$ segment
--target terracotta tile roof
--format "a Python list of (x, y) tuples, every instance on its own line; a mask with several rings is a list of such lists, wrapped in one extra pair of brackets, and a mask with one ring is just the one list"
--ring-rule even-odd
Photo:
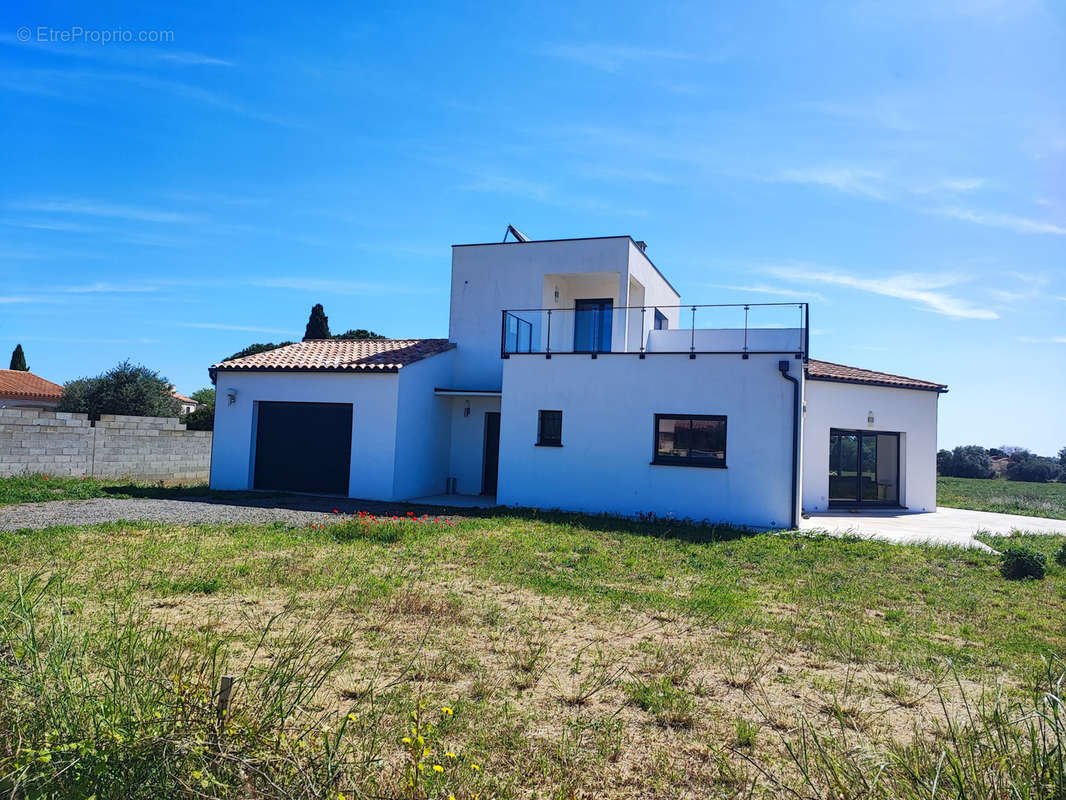
[(30, 372), (4, 369), (0, 371), (0, 397), (9, 398), (55, 401), (59, 400), (63, 391), (62, 386), (42, 378)]
[(216, 370), (285, 371), (395, 372), (403, 367), (455, 347), (446, 339), (330, 340), (304, 341), (273, 350), (215, 364), (209, 369), (213, 375)]
[(806, 366), (806, 378), (814, 380), (836, 381), (871, 385), (941, 392), (947, 392), (947, 385), (897, 375), (811, 359)]
[(198, 401), (186, 396), (179, 393), (175, 390), (171, 390), (171, 397), (172, 397), (182, 403), (186, 404), (201, 405)]

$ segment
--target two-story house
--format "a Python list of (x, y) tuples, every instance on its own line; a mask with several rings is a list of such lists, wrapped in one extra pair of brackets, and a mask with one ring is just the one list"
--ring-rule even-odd
[(484, 503), (631, 515), (646, 513), (765, 527), (793, 527), (800, 512), (839, 506), (934, 510), (937, 401), (944, 385), (809, 359), (809, 313), (807, 304), (687, 305), (649, 258), (643, 243), (626, 236), (533, 241), (510, 229), (517, 241), (453, 246), (449, 337), (441, 340), (313, 340), (211, 366), (217, 396), (211, 479), (212, 488), (304, 491), (382, 501), (481, 495)]

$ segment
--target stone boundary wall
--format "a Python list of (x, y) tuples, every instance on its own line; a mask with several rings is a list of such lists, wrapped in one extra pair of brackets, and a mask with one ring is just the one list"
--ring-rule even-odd
[(124, 477), (143, 480), (165, 480), (206, 481), (209, 477), (212, 433), (207, 431), (189, 431), (175, 418), (141, 417), (105, 414), (93, 425), (85, 414), (14, 408), (0, 408), (0, 476), (40, 473), (63, 476)]

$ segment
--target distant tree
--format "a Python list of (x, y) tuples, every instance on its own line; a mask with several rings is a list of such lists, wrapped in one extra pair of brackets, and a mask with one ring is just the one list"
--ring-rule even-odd
[(325, 313), (322, 304), (315, 304), (312, 308), (303, 339), (304, 341), (331, 338), (328, 323), (328, 318)]
[(12, 353), (9, 369), (17, 371), (29, 371), (21, 344), (17, 344)]
[(339, 340), (383, 340), (388, 338), (375, 332), (364, 329), (351, 329), (343, 333), (335, 335), (331, 338)]
[(291, 341), (285, 341), (278, 343), (259, 343), (253, 344), (231, 355), (222, 361), (227, 361), (277, 349), (295, 343)]
[(191, 398), (201, 404), (198, 408), (191, 412), (182, 416), (181, 420), (189, 430), (213, 430), (215, 403), (215, 390), (211, 388), (202, 388), (191, 394)]
[(944, 450), (937, 453), (937, 467), (940, 474), (946, 476), (973, 478), (989, 478), (994, 476), (988, 452), (982, 447), (974, 445), (957, 447), (951, 452)]
[(170, 382), (156, 372), (142, 365), (135, 365), (127, 361), (98, 376), (77, 379), (67, 383), (56, 410), (90, 414), (90, 419), (99, 419), (101, 414), (114, 414), (142, 416), (177, 417), (180, 411), (180, 402), (171, 395)]
[(213, 408), (215, 403), (216, 393), (215, 388), (207, 387), (198, 390), (192, 393), (191, 398), (202, 405), (209, 406)]
[(1024, 449), (1019, 449), (1011, 455), (1005, 470), (1005, 476), (1009, 481), (1044, 482), (1061, 479), (1065, 473), (1057, 459), (1042, 457)]
[(1060, 473), (1060, 466), (1051, 459), (1032, 455), (1030, 458), (1010, 461), (1006, 468), (1005, 475), (1007, 479), (1012, 481), (1035, 482), (1044, 483), (1057, 478)]
[(1066, 468), (1066, 447), (1064, 447), (1058, 451), (1058, 458), (1059, 462), (1062, 467)]

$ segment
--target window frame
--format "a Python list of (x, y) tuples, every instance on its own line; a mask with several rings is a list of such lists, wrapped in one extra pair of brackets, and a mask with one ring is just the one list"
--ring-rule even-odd
[[(728, 441), (728, 426), (727, 415), (721, 414), (695, 414), (655, 413), (653, 424), (653, 448), (651, 464), (663, 466), (675, 466), (720, 469), (727, 469)], [(722, 423), (723, 446), (722, 450), (723, 454), (721, 459), (702, 457), (695, 458), (688, 456), (664, 456), (659, 453), (659, 426), (660, 420), (705, 420), (718, 421)]]
[[(545, 447), (562, 447), (562, 422), (563, 412), (559, 409), (538, 409), (538, 416), (537, 439), (534, 446)], [(553, 414), (558, 415), (558, 441), (546, 441), (544, 434), (544, 414)]]

